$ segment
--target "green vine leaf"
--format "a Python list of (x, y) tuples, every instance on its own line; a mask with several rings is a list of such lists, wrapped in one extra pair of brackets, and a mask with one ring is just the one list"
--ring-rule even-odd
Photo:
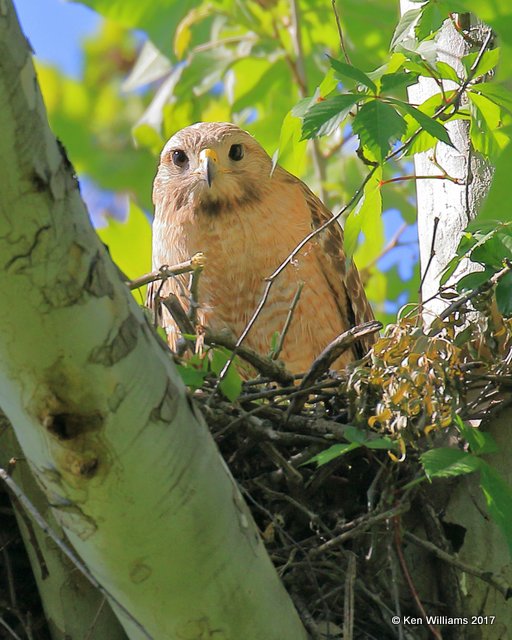
[(362, 106), (355, 118), (353, 124), (353, 130), (359, 137), (362, 146), (366, 147), (379, 163), (382, 163), (390, 150), (390, 141), (399, 139), (404, 133), (406, 129), (405, 121), (393, 107), (379, 100), (371, 100)]

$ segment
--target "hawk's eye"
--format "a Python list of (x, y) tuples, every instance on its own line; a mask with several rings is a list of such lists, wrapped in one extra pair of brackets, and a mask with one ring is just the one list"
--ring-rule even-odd
[(183, 150), (174, 150), (172, 153), (172, 159), (174, 164), (179, 167), (183, 167), (186, 163), (188, 160), (188, 158), (186, 154)]
[(239, 144), (233, 144), (230, 149), (229, 154), (229, 158), (235, 161), (238, 161), (242, 159), (244, 155), (244, 150), (243, 145)]

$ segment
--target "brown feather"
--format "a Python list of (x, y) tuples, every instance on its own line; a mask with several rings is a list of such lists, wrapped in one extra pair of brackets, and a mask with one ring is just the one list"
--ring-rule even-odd
[[(205, 254), (207, 262), (199, 283), (199, 321), (216, 331), (227, 328), (237, 337), (243, 331), (260, 300), (268, 277), (287, 257), (312, 228), (317, 228), (333, 216), (303, 182), (279, 167), (272, 173), (272, 161), (263, 149), (248, 133), (229, 123), (200, 123), (179, 131), (165, 146), (154, 186), (155, 216), (153, 238), (153, 268), (185, 261), (200, 250)], [(247, 345), (262, 353), (269, 351), (273, 334), (282, 331), (290, 304), (301, 281), (305, 284), (280, 356), (292, 372), (306, 371), (313, 360), (331, 340), (350, 327), (374, 318), (356, 268), (352, 263), (346, 270), (342, 228), (335, 222), (309, 242), (281, 274), (272, 287), (268, 301), (246, 339)], [(173, 291), (185, 307), (189, 305), (188, 276), (180, 276), (148, 290), (148, 300), (153, 305), (158, 288), (162, 297)], [(208, 188), (200, 173), (200, 151), (213, 148), (218, 156), (212, 187)], [(160, 319), (168, 334), (171, 347), (176, 345), (177, 329), (165, 309)], [(188, 167), (180, 168), (173, 165), (172, 154), (177, 148), (185, 151), (189, 159)], [(370, 343), (342, 356), (335, 366), (343, 366), (367, 350)], [(232, 144), (242, 144), (245, 152), (240, 162), (229, 159), (229, 151)]]

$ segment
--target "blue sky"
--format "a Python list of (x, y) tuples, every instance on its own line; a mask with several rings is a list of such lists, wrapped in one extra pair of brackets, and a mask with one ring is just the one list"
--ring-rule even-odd
[(58, 65), (62, 70), (76, 78), (80, 76), (82, 64), (80, 52), (80, 41), (86, 35), (94, 31), (98, 25), (100, 20), (99, 16), (90, 9), (80, 4), (63, 0), (13, 0), (24, 32), (30, 42), (36, 56), (41, 60), (45, 62)]

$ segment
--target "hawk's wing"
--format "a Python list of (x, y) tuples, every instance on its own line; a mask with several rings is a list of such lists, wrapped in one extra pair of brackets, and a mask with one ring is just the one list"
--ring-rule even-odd
[[(320, 251), (317, 254), (321, 269), (332, 292), (338, 302), (338, 306), (342, 315), (346, 315), (351, 326), (356, 326), (374, 319), (374, 314), (365, 293), (359, 273), (353, 261), (347, 265), (345, 256), (343, 230), (337, 221), (333, 221), (318, 237)], [(305, 184), (300, 182), (304, 197), (311, 213), (313, 229), (317, 229), (333, 217), (332, 213), (325, 206), (310, 190)], [(363, 338), (360, 342), (360, 357), (366, 354), (376, 339), (375, 334)]]

